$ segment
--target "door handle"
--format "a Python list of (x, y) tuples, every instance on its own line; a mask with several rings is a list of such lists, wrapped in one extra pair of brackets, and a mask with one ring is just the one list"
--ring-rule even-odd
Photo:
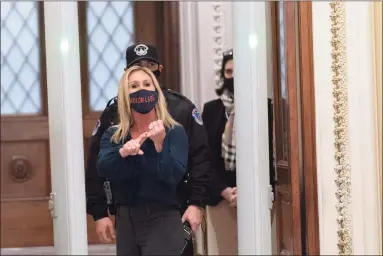
[(57, 217), (55, 213), (55, 200), (56, 194), (52, 192), (50, 194), (50, 198), (48, 203), (50, 212), (50, 216), (53, 218), (56, 218)]

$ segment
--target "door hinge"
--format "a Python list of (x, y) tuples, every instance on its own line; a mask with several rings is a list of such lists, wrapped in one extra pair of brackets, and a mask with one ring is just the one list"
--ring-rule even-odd
[(274, 195), (273, 188), (270, 184), (268, 187), (269, 193), (269, 209), (271, 210), (273, 206), (274, 199)]
[(57, 217), (55, 213), (55, 202), (56, 194), (53, 192), (50, 193), (49, 206), (50, 214), (52, 218), (56, 218)]

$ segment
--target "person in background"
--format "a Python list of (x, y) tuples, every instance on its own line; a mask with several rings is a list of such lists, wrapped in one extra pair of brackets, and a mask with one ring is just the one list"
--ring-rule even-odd
[(166, 101), (158, 82), (153, 73), (147, 68), (133, 66), (127, 70), (121, 78), (118, 93), (118, 112), (120, 119), (119, 124), (108, 128), (102, 136), (97, 165), (100, 177), (106, 178), (112, 182), (117, 209), (116, 220), (117, 255), (179, 255), (182, 249), (184, 240), (183, 233), (183, 227), (179, 213), (177, 191), (177, 186), (186, 172), (188, 149), (188, 138), (184, 128), (171, 117), (166, 108)]
[[(189, 144), (189, 150), (187, 172), (183, 180), (179, 183), (177, 191), (181, 209), (182, 220), (190, 223), (193, 230), (195, 232), (201, 223), (204, 209), (209, 195), (208, 187), (212, 169), (210, 153), (205, 129), (203, 127), (203, 123), (198, 111), (193, 103), (184, 96), (177, 92), (168, 89), (162, 88), (167, 104), (168, 110), (173, 119), (182, 125), (188, 134)], [(115, 236), (114, 225), (109, 217), (108, 210), (111, 215), (115, 215), (116, 211), (113, 198), (109, 193), (105, 194), (104, 189), (106, 183), (113, 190), (113, 182), (108, 181), (98, 176), (96, 165), (100, 144), (100, 140), (103, 134), (109, 127), (118, 123), (117, 108), (117, 96), (109, 101), (105, 109), (102, 113), (93, 132), (90, 143), (90, 151), (86, 169), (86, 187), (87, 213), (93, 216), (96, 226), (96, 231), (100, 241), (104, 243), (111, 243)], [(149, 68), (157, 78), (159, 78), (163, 68), (158, 59), (157, 51), (154, 46), (145, 44), (138, 43), (127, 48), (126, 53), (126, 66), (125, 70), (133, 66), (141, 66)], [(194, 255), (192, 243), (190, 243), (183, 255)]]
[(208, 102), (204, 104), (202, 116), (212, 154), (214, 167), (216, 171), (212, 181), (212, 186), (209, 204), (216, 205), (224, 198), (231, 207), (236, 207), (236, 169), (234, 125), (234, 102), (233, 51), (230, 50), (223, 53), (223, 59), (220, 74), (223, 83), (221, 87), (215, 90), (219, 98)]
[[(236, 153), (235, 126), (234, 122), (235, 112), (234, 92), (235, 90), (234, 81), (233, 50), (229, 50), (223, 53), (222, 67), (220, 73), (222, 84), (220, 88), (216, 89), (216, 93), (219, 98), (208, 102), (204, 105), (202, 116), (207, 133), (212, 155), (215, 172), (212, 179), (210, 198), (207, 209), (207, 228), (208, 244), (208, 248), (209, 254), (220, 255), (238, 255), (237, 246), (237, 215), (236, 208), (237, 204), (236, 173)], [(270, 99), (268, 100), (269, 118), (269, 139), (271, 184), (274, 184), (274, 179), (272, 145), (272, 103)]]

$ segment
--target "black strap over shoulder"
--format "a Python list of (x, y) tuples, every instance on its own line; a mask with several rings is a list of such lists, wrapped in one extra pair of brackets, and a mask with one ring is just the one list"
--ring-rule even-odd
[(108, 101), (106, 107), (108, 107), (113, 104), (117, 104), (117, 96), (113, 98)]
[(106, 128), (113, 125), (117, 123), (118, 119), (117, 121), (118, 114), (117, 112), (118, 108), (117, 101), (117, 97), (115, 97), (108, 101), (106, 107), (101, 115), (100, 120), (102, 124), (106, 126)]

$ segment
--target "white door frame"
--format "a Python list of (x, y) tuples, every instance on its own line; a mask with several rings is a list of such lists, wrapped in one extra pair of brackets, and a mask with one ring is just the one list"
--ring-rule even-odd
[(61, 255), (88, 255), (85, 197), (83, 137), (81, 91), (79, 47), (77, 2), (45, 1), (44, 6), (44, 19), (46, 46), (47, 80), (48, 97), (50, 154), (52, 189), (51, 199), (54, 229), (54, 242), (56, 254)]
[(271, 255), (271, 228), (269, 204), (270, 197), (269, 188), (269, 165), (268, 142), (268, 108), (267, 101), (268, 95), (267, 84), (267, 69), (266, 2), (234, 2), (233, 6), (234, 64), (235, 87), (236, 119), (237, 173), (238, 201), (238, 249), (239, 255)]

